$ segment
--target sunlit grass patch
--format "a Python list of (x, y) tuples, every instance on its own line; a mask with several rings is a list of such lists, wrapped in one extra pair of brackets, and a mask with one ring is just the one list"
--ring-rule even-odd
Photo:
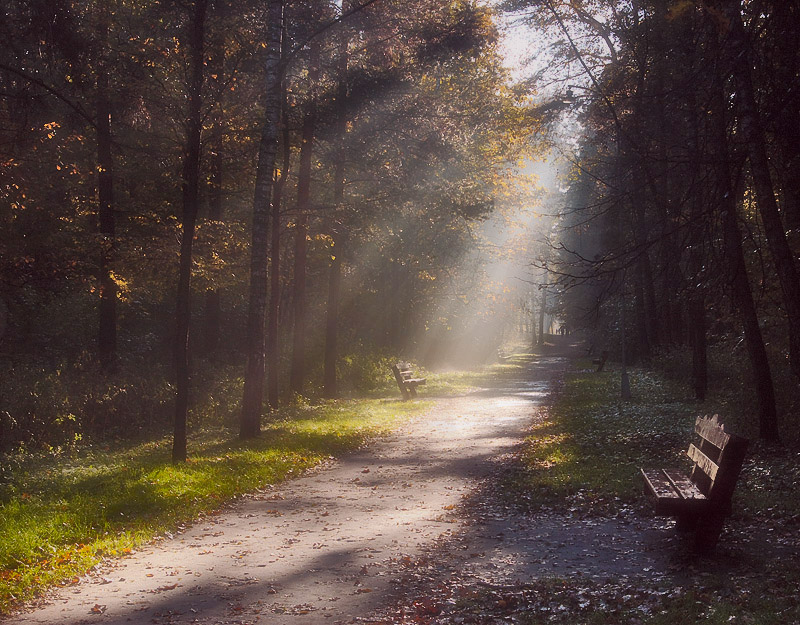
[(171, 442), (167, 438), (130, 447), (87, 450), (75, 459), (47, 458), (26, 462), (12, 480), (0, 486), (0, 612), (32, 596), (48, 585), (67, 583), (96, 564), (103, 557), (127, 553), (155, 536), (171, 530), (225, 504), (237, 496), (280, 481), (316, 465), (330, 457), (363, 446), (371, 437), (387, 432), (405, 418), (431, 406), (425, 401), (364, 400), (327, 402), (319, 405), (294, 405), (264, 426), (261, 437), (248, 441), (238, 441), (225, 429), (207, 429), (196, 432), (189, 443), (191, 454), (186, 464), (171, 464)]
[[(612, 369), (599, 374), (583, 369), (579, 362), (565, 380), (562, 388), (531, 430), (522, 453), (520, 468), (508, 475), (505, 487), (511, 499), (533, 509), (542, 507), (571, 508), (578, 502), (588, 511), (612, 515), (624, 504), (644, 505), (638, 471), (640, 467), (690, 467), (686, 454), (697, 416), (717, 413), (719, 408), (712, 403), (700, 404), (692, 400), (688, 390), (653, 373), (637, 369), (630, 372), (633, 397), (629, 402), (620, 399), (620, 371)], [(736, 491), (736, 518), (751, 523), (800, 519), (800, 464), (797, 453), (785, 448), (770, 448), (752, 440)]]
[(521, 357), (512, 361), (488, 364), (471, 370), (457, 371), (426, 372), (425, 376), (427, 380), (426, 385), (419, 387), (418, 392), (421, 398), (428, 396), (432, 397), (464, 394), (479, 388), (490, 386), (498, 380), (508, 377), (519, 377), (523, 370), (525, 360)]
[(606, 513), (623, 503), (631, 503), (640, 500), (639, 467), (666, 464), (678, 467), (685, 462), (681, 453), (688, 445), (696, 409), (694, 405), (674, 401), (674, 390), (642, 370), (630, 372), (636, 393), (632, 401), (622, 402), (619, 392), (619, 372), (611, 371), (599, 373), (584, 368), (579, 361), (574, 370), (568, 374), (552, 405), (542, 415), (531, 431), (521, 456), (522, 467), (508, 476), (507, 490), (512, 498), (534, 509), (541, 507), (572, 507), (577, 497), (589, 510)]

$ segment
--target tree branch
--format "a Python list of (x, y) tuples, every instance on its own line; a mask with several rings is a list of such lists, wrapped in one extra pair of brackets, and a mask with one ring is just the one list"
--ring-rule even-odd
[(28, 74), (23, 71), (4, 64), (0, 62), (0, 70), (4, 70), (21, 78), (32, 84), (36, 85), (42, 88), (52, 95), (66, 104), (82, 118), (94, 128), (96, 128), (96, 121), (80, 107), (54, 88), (37, 78)]

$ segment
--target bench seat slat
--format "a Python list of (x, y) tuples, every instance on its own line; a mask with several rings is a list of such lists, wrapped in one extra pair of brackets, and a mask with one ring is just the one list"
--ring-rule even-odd
[[(706, 506), (707, 501), (704, 495), (684, 476), (677, 470), (649, 469), (642, 469), (641, 473), (644, 481), (646, 494), (653, 501), (656, 515), (663, 516), (676, 516), (691, 513), (698, 513)], [(685, 487), (684, 481), (694, 488), (690, 489)], [(676, 487), (676, 483), (681, 485), (681, 488)]]
[(690, 478), (683, 473), (677, 470), (664, 470), (664, 474), (678, 493), (681, 498), (685, 500), (706, 500), (706, 497), (690, 479)]
[(712, 482), (716, 479), (717, 474), (719, 470), (719, 466), (704, 453), (693, 444), (690, 444), (687, 454), (697, 465), (704, 473), (706, 473)]

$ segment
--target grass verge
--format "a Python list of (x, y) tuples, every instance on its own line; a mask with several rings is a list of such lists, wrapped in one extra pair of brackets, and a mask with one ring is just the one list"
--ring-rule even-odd
[(49, 586), (70, 583), (105, 557), (128, 553), (143, 543), (217, 509), (234, 498), (299, 473), (336, 455), (358, 448), (370, 438), (394, 428), (402, 419), (428, 408), (431, 402), (374, 399), (330, 402), (313, 406), (296, 406), (282, 410), (278, 418), (266, 425), (260, 438), (250, 441), (235, 441), (227, 430), (204, 430), (195, 434), (190, 442), (191, 456), (186, 464), (176, 466), (170, 462), (171, 440), (163, 439), (126, 447), (85, 449), (73, 458), (28, 458), (19, 467), (12, 479), (0, 486), (0, 614), (33, 597)]

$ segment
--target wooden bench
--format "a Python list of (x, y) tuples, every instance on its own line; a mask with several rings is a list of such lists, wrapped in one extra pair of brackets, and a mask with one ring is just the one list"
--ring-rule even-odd
[(409, 364), (404, 362), (398, 362), (391, 367), (404, 401), (417, 396), (416, 389), (417, 386), (426, 384), (426, 378), (415, 378), (413, 372)]
[(689, 475), (674, 469), (641, 469), (645, 494), (654, 503), (656, 515), (677, 517), (676, 527), (679, 531), (694, 532), (694, 551), (706, 554), (712, 552), (718, 541), (725, 519), (732, 512), (732, 495), (741, 470), (748, 444), (748, 440), (725, 431), (716, 414), (712, 417), (698, 417), (694, 429), (698, 445), (690, 444), (687, 454), (694, 464)]
[(602, 350), (600, 357), (601, 358), (593, 359), (593, 364), (597, 365), (596, 372), (602, 372), (610, 353), (606, 350)]

